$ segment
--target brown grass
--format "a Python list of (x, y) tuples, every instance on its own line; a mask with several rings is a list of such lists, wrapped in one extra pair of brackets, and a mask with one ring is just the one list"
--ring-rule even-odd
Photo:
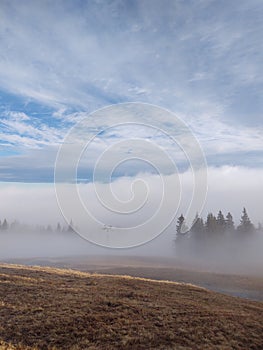
[(263, 349), (263, 303), (236, 298), (209, 291), (192, 285), (120, 276), (97, 275), (81, 272), (51, 268), (29, 267), (14, 265), (0, 265), (0, 349), (76, 349), (186, 349)]

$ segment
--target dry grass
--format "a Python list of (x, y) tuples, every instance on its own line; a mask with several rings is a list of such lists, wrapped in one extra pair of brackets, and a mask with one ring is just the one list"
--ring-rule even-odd
[(171, 282), (152, 281), (141, 278), (137, 278), (91, 274), (80, 272), (50, 268), (27, 267), (15, 265), (0, 265), (0, 349), (76, 349), (196, 349), (263, 349), (263, 303), (250, 301), (223, 295), (190, 285)]

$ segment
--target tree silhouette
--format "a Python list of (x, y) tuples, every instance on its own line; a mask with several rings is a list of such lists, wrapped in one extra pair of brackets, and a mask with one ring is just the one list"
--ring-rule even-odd
[(233, 218), (230, 212), (229, 211), (226, 217), (226, 230), (229, 232), (233, 232), (235, 230), (235, 226), (234, 223)]
[(6, 230), (10, 227), (9, 226), (6, 219), (5, 218), (1, 227), (2, 230)]
[(72, 219), (71, 219), (70, 223), (68, 227), (67, 232), (71, 233), (75, 233), (75, 231)]
[(204, 233), (205, 229), (203, 219), (199, 217), (199, 214), (197, 213), (194, 220), (192, 225), (191, 232), (199, 234), (202, 233)]
[(51, 225), (49, 224), (46, 229), (47, 232), (52, 232), (53, 230)]
[(217, 230), (217, 220), (215, 216), (211, 213), (209, 213), (207, 217), (206, 223), (205, 224), (206, 232), (209, 233), (215, 233)]
[(245, 206), (243, 209), (241, 218), (240, 223), (237, 229), (240, 232), (253, 232), (255, 230), (254, 226), (251, 222), (249, 218)]
[(177, 235), (183, 234), (187, 232), (188, 230), (187, 226), (185, 224), (185, 219), (182, 213), (181, 216), (178, 218), (176, 228)]
[(226, 228), (226, 221), (223, 214), (222, 213), (221, 209), (218, 213), (216, 220), (217, 230), (217, 231), (221, 233), (225, 232)]

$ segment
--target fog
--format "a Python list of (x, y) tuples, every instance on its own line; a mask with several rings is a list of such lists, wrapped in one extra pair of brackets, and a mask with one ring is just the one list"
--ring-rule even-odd
[(194, 237), (194, 233), (176, 242), (176, 248), (175, 246), (177, 260), (186, 267), (194, 267), (204, 271), (239, 274), (259, 275), (263, 276), (263, 258), (262, 254), (263, 242), (263, 231), (257, 231), (253, 233), (247, 232), (242, 233), (236, 232), (225, 232), (224, 234), (213, 237), (198, 238)]
[(263, 232), (257, 231), (253, 233), (240, 234), (236, 232), (227, 232), (220, 236), (200, 238), (195, 236), (195, 232), (186, 234), (179, 238), (174, 234), (174, 230), (169, 228), (161, 235), (152, 241), (138, 247), (122, 249), (116, 249), (101, 247), (93, 244), (83, 239), (74, 233), (64, 232), (15, 232), (9, 231), (0, 233), (0, 257), (1, 261), (15, 261), (25, 259), (32, 259), (32, 263), (37, 263), (41, 259), (51, 259), (73, 257), (120, 257), (149, 258), (157, 265), (161, 262), (171, 266), (190, 269), (214, 272), (246, 274), (257, 275), (263, 275), (262, 267), (263, 263), (262, 251), (263, 245)]
[[(176, 221), (182, 212), (184, 216), (191, 204), (193, 185), (193, 179), (189, 171), (179, 175), (174, 175), (166, 176), (164, 184), (168, 186), (165, 200), (162, 199), (163, 189), (156, 175), (141, 174), (135, 178), (121, 178), (110, 184), (78, 184), (78, 192), (86, 210), (83, 218), (71, 197), (71, 185), (64, 185), (64, 193), (68, 198), (63, 208), (58, 206), (54, 184), (33, 184), (1, 183), (0, 219), (2, 224), (5, 217), (9, 225), (16, 220), (20, 223), (17, 227), (10, 226), (8, 230), (0, 230), (0, 261), (20, 259), (54, 258), (80, 256), (119, 256), (152, 258), (157, 262), (167, 260), (167, 264), (177, 266), (211, 271), (235, 273), (263, 274), (262, 268), (263, 264), (263, 234), (260, 230), (250, 233), (227, 232), (208, 237), (198, 237), (192, 232), (176, 238)], [(230, 211), (237, 227), (243, 207), (247, 208), (250, 219), (257, 226), (258, 222), (262, 222), (263, 195), (260, 191), (260, 187), (263, 171), (232, 167), (223, 167), (208, 169), (209, 180), (207, 198), (202, 207), (193, 207), (191, 212), (198, 213), (205, 219), (210, 210), (215, 216), (221, 209), (225, 215)], [(67, 229), (72, 218), (75, 231), (80, 230), (80, 235)], [(55, 231), (58, 221), (62, 228), (61, 232)], [(126, 234), (128, 239), (123, 240), (120, 245), (116, 244)], [(104, 247), (90, 242), (101, 242)], [(116, 199), (120, 206), (114, 207)], [(140, 179), (141, 183), (133, 182)], [(114, 249), (106, 247), (120, 247)]]

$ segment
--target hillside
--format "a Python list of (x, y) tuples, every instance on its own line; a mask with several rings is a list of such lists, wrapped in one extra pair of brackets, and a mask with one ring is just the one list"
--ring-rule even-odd
[(0, 349), (139, 349), (263, 349), (263, 303), (224, 295), (191, 285), (172, 282), (156, 281), (133, 277), (101, 275), (53, 268), (28, 267), (2, 264), (0, 270)]

